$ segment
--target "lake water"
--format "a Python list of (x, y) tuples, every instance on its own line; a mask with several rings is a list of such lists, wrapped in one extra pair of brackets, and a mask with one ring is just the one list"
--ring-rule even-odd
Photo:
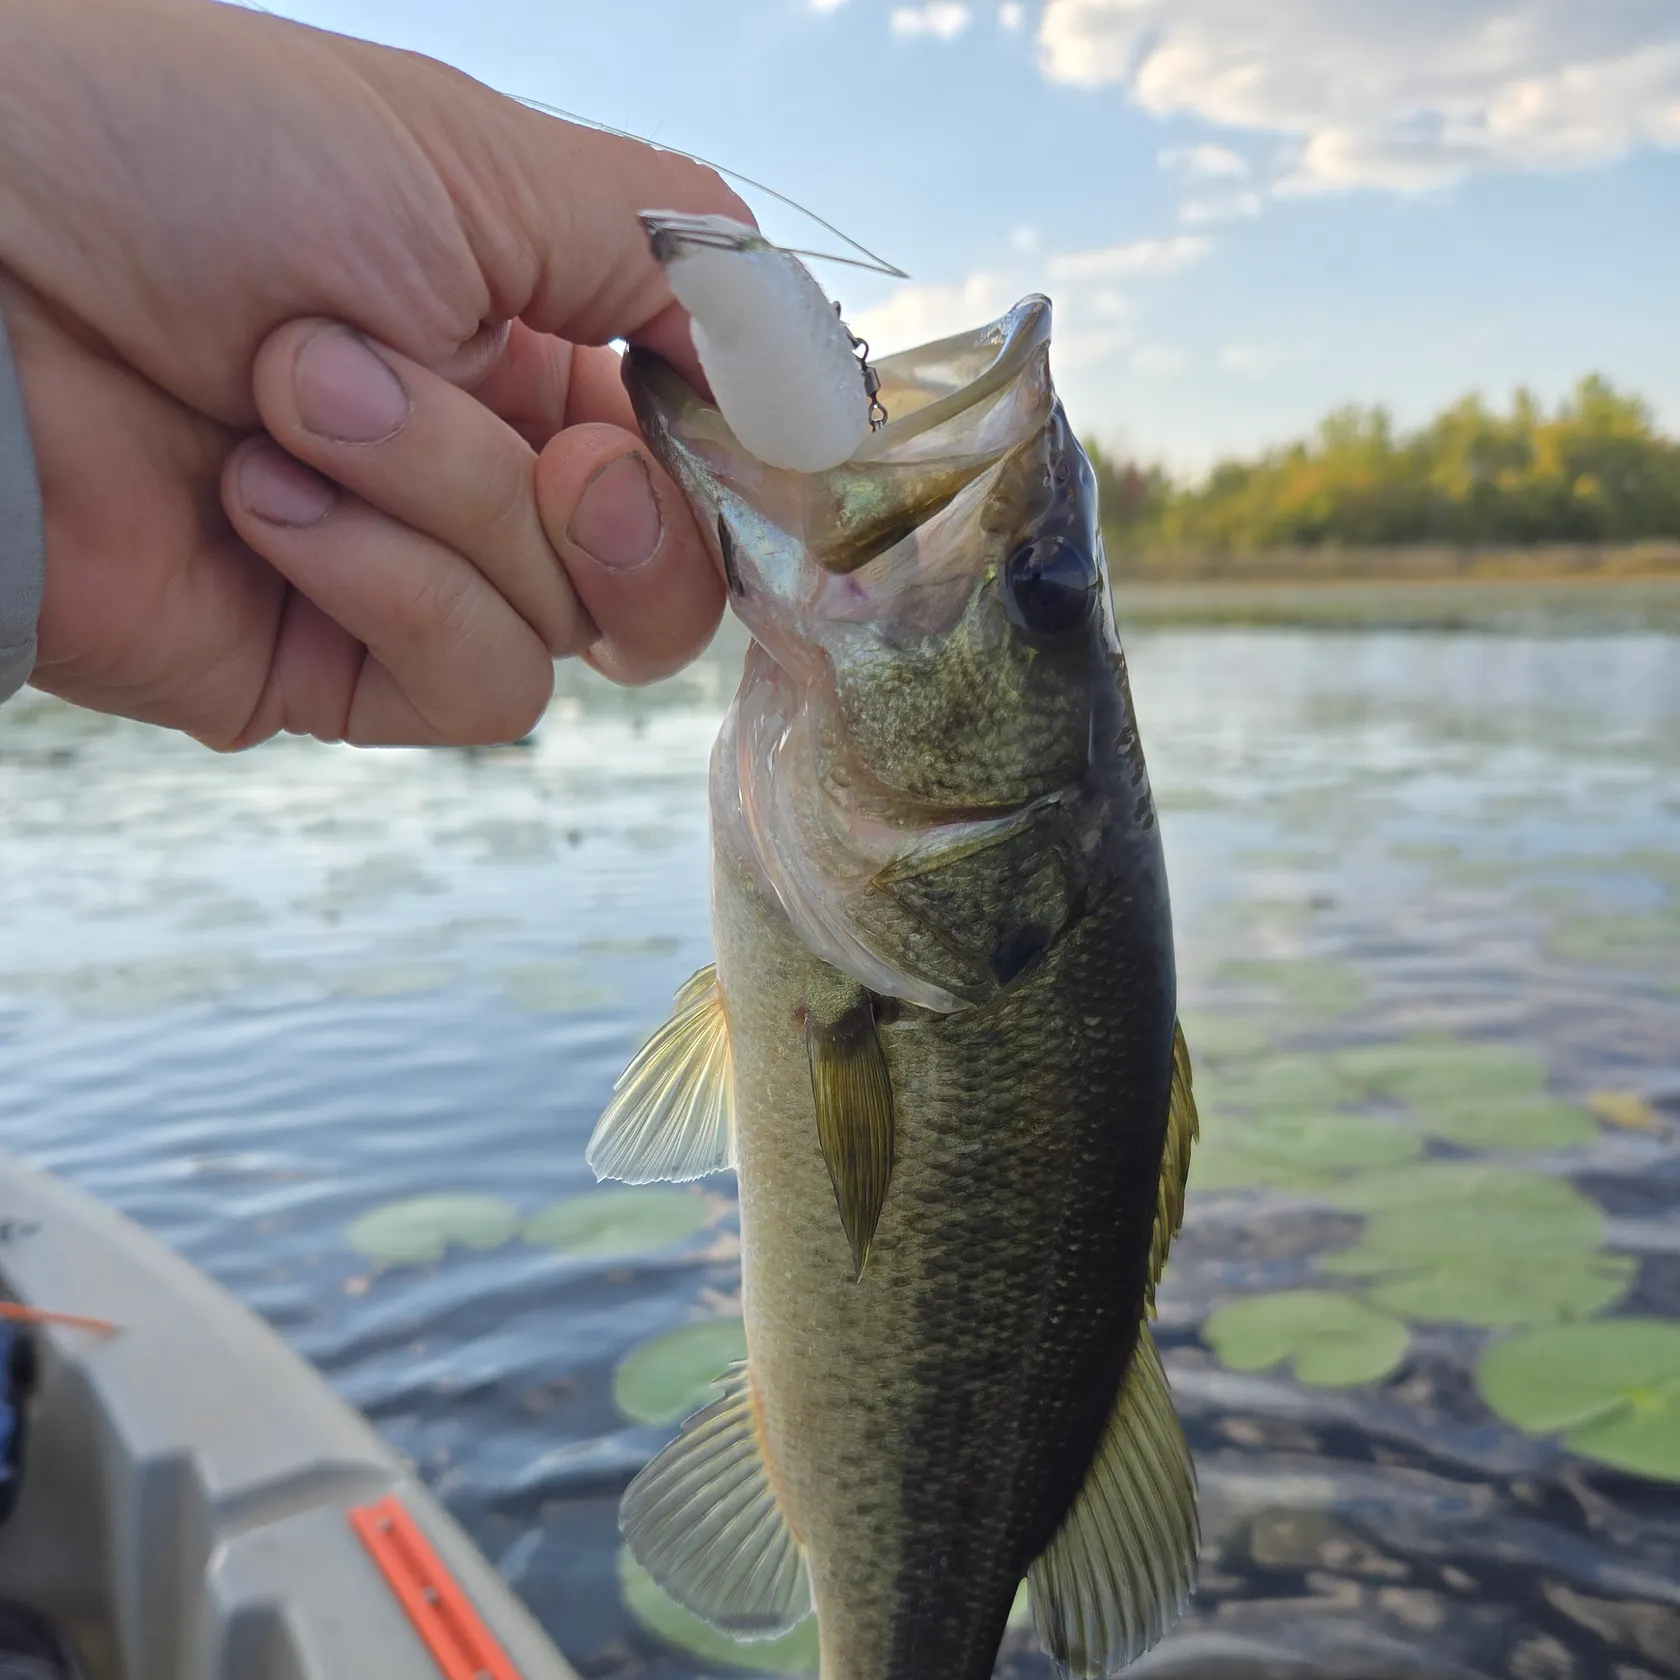
[[(1184, 1005), (1208, 1138), (1162, 1298), (1159, 1336), (1199, 1465), (1206, 1539), (1203, 1585), (1188, 1621), (1135, 1673), (1212, 1676), (1640, 1678), (1680, 1673), (1680, 1361), (1664, 1335), (1680, 1341), (1680, 636), (1665, 627), (1597, 635), (1155, 626), (1128, 637), (1132, 677), (1172, 866)], [(623, 1485), (671, 1430), (626, 1418), (613, 1372), (634, 1349), (692, 1323), (730, 1320), (738, 1287), (729, 1177), (682, 1192), (675, 1239), (644, 1253), (613, 1252), (613, 1228), (578, 1239), (578, 1197), (598, 1197), (582, 1149), (613, 1080), (688, 973), (707, 960), (704, 763), (739, 657), (733, 640), (659, 692), (627, 695), (571, 671), (531, 744), (493, 752), (367, 753), (284, 740), (238, 758), (26, 697), (0, 711), (0, 1144), (106, 1198), (172, 1243), (274, 1324), (425, 1475), (586, 1676), (681, 1680), (775, 1657), (699, 1655), (663, 1637), (622, 1604), (614, 1508)], [(445, 1192), (487, 1195), (526, 1216), (561, 1202), (559, 1248), (499, 1230), (430, 1262), (370, 1259), (362, 1218), (394, 1201)], [(1021, 1633), (1005, 1649), (1011, 1673), (1044, 1671)], [(1584, 1368), (1607, 1389), (1576, 1404), (1565, 1391)], [(1580, 1323), (1622, 1325), (1603, 1343), (1570, 1343)], [(676, 1350), (654, 1386), (687, 1381)]]

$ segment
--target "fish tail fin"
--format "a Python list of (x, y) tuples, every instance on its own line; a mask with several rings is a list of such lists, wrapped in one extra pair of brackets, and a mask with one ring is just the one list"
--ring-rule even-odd
[(1034, 1621), (1047, 1650), (1079, 1680), (1099, 1680), (1116, 1674), (1158, 1641), (1184, 1611), (1193, 1588), (1200, 1537), (1196, 1512), (1194, 1470), (1157, 1350), (1146, 1327), (1142, 1328), (1107, 1427), (1084, 1484), (1055, 1538), (1028, 1571)]
[(683, 1423), (681, 1433), (629, 1485), (621, 1505), (620, 1527), (632, 1555), (676, 1603), (723, 1631), (743, 1639), (771, 1639), (789, 1631), (812, 1612), (811, 1592), (803, 1553), (781, 1509), (770, 1475), (750, 1374), (744, 1362), (733, 1366), (720, 1383), (721, 1397)]
[(586, 1149), (586, 1159), (598, 1178), (641, 1184), (662, 1180), (688, 1181), (735, 1165), (732, 1061), (728, 1027), (715, 965), (707, 965), (690, 978), (677, 994), (671, 1016), (642, 1047), (622, 1075)]

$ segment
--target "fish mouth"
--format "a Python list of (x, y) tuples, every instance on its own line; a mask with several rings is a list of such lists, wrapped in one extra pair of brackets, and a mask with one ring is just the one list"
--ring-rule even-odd
[(722, 413), (657, 352), (632, 345), (622, 360), (622, 379), (649, 444), (667, 465), (680, 450), (700, 457), (718, 476), (748, 478), (762, 487), (767, 479), (821, 480), (869, 468), (969, 458), (979, 471), (1018, 439), (990, 438), (997, 402), (1019, 386), (1034, 357), (1046, 355), (1051, 336), (1052, 305), (1046, 296), (1032, 293), (991, 324), (874, 360), (888, 422), (869, 435), (850, 459), (828, 473), (811, 475), (768, 467), (753, 460), (732, 433)]

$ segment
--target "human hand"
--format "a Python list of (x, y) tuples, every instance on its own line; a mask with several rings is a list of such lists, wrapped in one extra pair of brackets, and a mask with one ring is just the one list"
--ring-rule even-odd
[(218, 748), (244, 747), (281, 729), (367, 744), (493, 741), (523, 734), (551, 694), (553, 657), (579, 653), (618, 680), (645, 681), (678, 667), (702, 647), (721, 612), (722, 586), (679, 493), (641, 443), (608, 340), (644, 342), (695, 372), (683, 317), (648, 251), (634, 212), (650, 206), (745, 214), (713, 174), (681, 158), (541, 116), (432, 61), (204, 0), (0, 0), (0, 296), (34, 439), (47, 525), (47, 573), (34, 684), (76, 702), (181, 729)]

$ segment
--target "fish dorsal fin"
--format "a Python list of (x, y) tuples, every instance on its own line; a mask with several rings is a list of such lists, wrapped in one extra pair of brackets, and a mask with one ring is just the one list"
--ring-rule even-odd
[(1147, 1305), (1150, 1318), (1155, 1314), (1155, 1294), (1173, 1241), (1182, 1223), (1188, 1174), (1193, 1146), (1199, 1138), (1199, 1120), (1193, 1093), (1190, 1057), (1181, 1024), (1175, 1022), (1173, 1042), (1173, 1063), (1167, 1131), (1158, 1184), (1157, 1209), (1151, 1245)]
[(677, 994), (672, 1014), (637, 1053), (617, 1083), (614, 1096), (597, 1124), (585, 1156), (598, 1178), (640, 1184), (660, 1180), (687, 1181), (735, 1165), (731, 1053), (723, 1000), (713, 964), (693, 975)]
[(1147, 1329), (1140, 1326), (1139, 1338), (1108, 1425), (1083, 1487), (1056, 1536), (1028, 1573), (1034, 1622), (1049, 1652), (1079, 1680), (1113, 1676), (1157, 1642), (1184, 1611), (1193, 1587), (1199, 1541), (1194, 1471), (1157, 1352)]
[(621, 1506), (620, 1527), (633, 1556), (670, 1597), (690, 1612), (740, 1639), (769, 1639), (789, 1631), (809, 1614), (813, 1605), (802, 1552), (779, 1506), (764, 1453), (749, 1373), (744, 1362), (733, 1366), (719, 1384), (722, 1396), (686, 1421), (679, 1435), (630, 1483)]
[(814, 1011), (806, 1014), (806, 1039), (820, 1148), (832, 1182), (843, 1229), (850, 1245), (855, 1275), (861, 1278), (891, 1178), (894, 1156), (893, 1092), (869, 994), (858, 988), (855, 1000), (829, 1025), (818, 1020)]

